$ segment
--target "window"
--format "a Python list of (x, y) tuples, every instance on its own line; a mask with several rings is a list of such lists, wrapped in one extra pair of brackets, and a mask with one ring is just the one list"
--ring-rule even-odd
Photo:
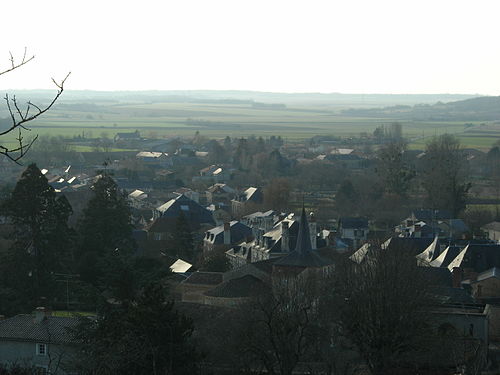
[(47, 348), (46, 344), (45, 344), (40, 343), (36, 344), (36, 354), (40, 356), (46, 356), (47, 354)]
[(354, 230), (354, 236), (357, 238), (363, 237), (364, 235), (364, 231), (362, 230)]
[(161, 241), (159, 240), (164, 240), (166, 236), (165, 235), (163, 232), (154, 232), (154, 240)]
[(35, 374), (38, 375), (48, 375), (49, 373), (47, 366), (36, 366), (36, 369)]

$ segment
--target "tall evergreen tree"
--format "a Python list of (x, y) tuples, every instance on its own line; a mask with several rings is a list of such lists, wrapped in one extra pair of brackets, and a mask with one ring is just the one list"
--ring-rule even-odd
[[(68, 219), (72, 212), (72, 208), (64, 196), (57, 197), (55, 191), (48, 183), (46, 178), (35, 164), (30, 164), (23, 173), (10, 196), (2, 205), (2, 210), (13, 225), (13, 245), (7, 253), (3, 254), (0, 263), (3, 285), (8, 287), (4, 290), (10, 291), (11, 302), (17, 303), (19, 309), (30, 309), (40, 302), (41, 296), (51, 300), (56, 291), (54, 274), (58, 272), (68, 272), (69, 265), (71, 258), (71, 243), (72, 233), (67, 224)], [(23, 291), (17, 294), (17, 290)]]
[(95, 284), (104, 271), (106, 260), (114, 254), (125, 255), (132, 253), (135, 245), (132, 236), (131, 213), (124, 194), (119, 189), (114, 180), (109, 175), (103, 174), (92, 187), (94, 195), (89, 201), (78, 226), (80, 238), (79, 253), (79, 271), (83, 280)]
[(145, 288), (140, 296), (132, 303), (117, 305), (106, 305), (104, 311), (96, 321), (85, 319), (75, 333), (77, 339), (80, 343), (80, 351), (73, 369), (82, 374), (192, 374), (196, 372), (196, 360), (198, 355), (191, 341), (191, 336), (193, 329), (192, 321), (175, 310), (174, 302), (167, 299), (163, 287), (158, 283)]

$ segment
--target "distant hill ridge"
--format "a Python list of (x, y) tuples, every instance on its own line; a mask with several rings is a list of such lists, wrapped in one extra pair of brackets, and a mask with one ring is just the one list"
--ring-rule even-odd
[(409, 120), (422, 121), (495, 121), (500, 120), (500, 96), (484, 96), (445, 103), (439, 102), (432, 104), (419, 104), (411, 106), (407, 105), (399, 105), (381, 108), (359, 109), (352, 108), (342, 111), (343, 114), (349, 116), (372, 117), (380, 117)]
[[(221, 102), (225, 104), (252, 104), (252, 102), (293, 104), (300, 103), (315, 105), (343, 104), (347, 107), (381, 107), (393, 105), (413, 105), (419, 103), (433, 104), (440, 101), (447, 102), (467, 99), (479, 96), (472, 94), (361, 94), (337, 93), (291, 93), (227, 90), (178, 90), (114, 91), (71, 90), (67, 89), (60, 99), (59, 103), (80, 102), (99, 102), (122, 101), (149, 102), (179, 102), (208, 103)], [(18, 98), (47, 100), (54, 95), (54, 90), (8, 90), (16, 94)]]

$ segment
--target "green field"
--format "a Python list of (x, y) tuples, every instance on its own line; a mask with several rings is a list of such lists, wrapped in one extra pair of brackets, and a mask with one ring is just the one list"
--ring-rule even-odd
[[(197, 131), (210, 138), (239, 137), (252, 135), (261, 136), (281, 135), (288, 142), (309, 138), (316, 135), (330, 135), (345, 138), (356, 137), (363, 133), (370, 134), (379, 126), (383, 124), (388, 125), (396, 119), (381, 118), (349, 117), (342, 115), (338, 105), (311, 105), (291, 103), (285, 108), (255, 108), (250, 104), (156, 102), (148, 103), (130, 103), (101, 101), (96, 103), (64, 103), (57, 105), (43, 116), (30, 124), (34, 134), (69, 137), (83, 135), (87, 138), (106, 136), (112, 138), (116, 133), (140, 130), (142, 137), (157, 138), (180, 136), (191, 136)], [(416, 149), (424, 147), (430, 137), (445, 133), (453, 133), (460, 137), (464, 146), (483, 149), (487, 149), (500, 138), (500, 127), (487, 124), (473, 124), (466, 127), (464, 122), (435, 121), (431, 122), (399, 121), (403, 124), (404, 136), (410, 140), (410, 147)]]

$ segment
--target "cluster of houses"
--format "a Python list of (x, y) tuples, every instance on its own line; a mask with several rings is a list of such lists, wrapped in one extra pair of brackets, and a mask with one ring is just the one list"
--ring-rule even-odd
[[(396, 227), (392, 236), (375, 247), (368, 219), (360, 217), (340, 217), (332, 227), (321, 227), (312, 212), (281, 212), (263, 209), (264, 193), (262, 187), (248, 186), (241, 188), (230, 186), (232, 166), (220, 164), (204, 166), (191, 179), (192, 183), (211, 184), (205, 191), (176, 186), (172, 167), (182, 165), (197, 165), (196, 161), (207, 157), (208, 153), (190, 145), (164, 140), (150, 140), (146, 148), (139, 132), (117, 134), (114, 141), (118, 144), (141, 145), (149, 151), (134, 152), (134, 159), (152, 168), (156, 185), (148, 183), (131, 183), (126, 179), (116, 179), (119, 186), (126, 190), (132, 213), (133, 233), (138, 245), (137, 254), (162, 259), (176, 276), (175, 295), (181, 302), (227, 308), (232, 308), (272, 287), (273, 281), (285, 277), (301, 277), (311, 273), (326, 274), (334, 272), (336, 256), (348, 253), (353, 263), (369, 262), (372, 252), (393, 246), (403, 246), (413, 250), (416, 262), (432, 276), (435, 289), (443, 303), (435, 309), (447, 331), (452, 331), (481, 343), (481, 351), (500, 341), (500, 222), (492, 222), (482, 228), (486, 236), (482, 239), (466, 239), (469, 230), (463, 221), (442, 210), (415, 210)], [(75, 318), (55, 316), (47, 309), (39, 308), (30, 315), (20, 315), (6, 319), (0, 316), (0, 360), (4, 362), (33, 365), (43, 373), (59, 371), (64, 374), (62, 363), (72, 355), (71, 339), (66, 328), (75, 327)], [(98, 169), (114, 170), (124, 167), (117, 160), (94, 167), (90, 170), (76, 172), (74, 167), (50, 168), (42, 171), (56, 191), (65, 194), (76, 213), (72, 219), (74, 223), (91, 195), (90, 187), (97, 177), (91, 171)], [(223, 254), (231, 267), (227, 272), (208, 272), (197, 270), (195, 259), (184, 259), (166, 251), (175, 233), (177, 220), (185, 218), (202, 255)], [(352, 149), (340, 148), (319, 141), (311, 150), (319, 154), (310, 159), (301, 158), (298, 162), (309, 163), (316, 160), (339, 161), (358, 169), (365, 159), (363, 154)]]
[[(370, 259), (370, 254), (376, 247), (370, 239), (370, 227), (367, 218), (339, 218), (336, 228), (320, 228), (312, 212), (307, 215), (304, 208), (299, 214), (292, 212), (284, 213), (271, 210), (246, 213), (263, 202), (263, 190), (254, 187), (238, 190), (224, 183), (215, 183), (206, 190), (203, 200), (200, 193), (186, 188), (172, 192), (171, 198), (162, 203), (150, 192), (135, 189), (127, 195), (134, 214), (135, 232), (139, 255), (166, 258), (170, 268), (178, 277), (177, 296), (183, 302), (230, 308), (257, 295), (272, 286), (273, 280), (279, 277), (295, 277), (313, 272), (326, 273), (334, 270), (336, 255), (350, 252), (352, 262), (360, 263)], [(382, 244), (382, 248), (401, 246), (412, 249), (419, 265), (440, 276), (437, 288), (445, 303), (435, 309), (456, 332), (466, 332), (486, 345), (500, 339), (500, 245), (498, 241), (500, 223), (494, 222), (483, 227), (489, 238), (478, 240), (465, 240), (464, 236), (468, 229), (461, 220), (452, 218), (447, 211), (415, 210), (394, 229), (394, 235)], [(5, 347), (5, 352), (21, 354), (41, 368), (51, 369), (48, 356), (61, 352), (60, 347), (68, 340), (65, 335), (46, 337), (37, 333), (46, 330), (61, 330), (60, 326), (71, 326), (75, 321), (52, 316), (46, 311), (38, 311), (32, 316), (16, 317), (0, 320), (0, 348)], [(197, 271), (192, 259), (180, 259), (165, 253), (165, 245), (170, 241), (176, 222), (181, 215), (187, 220), (196, 240), (201, 243), (201, 250), (205, 255), (215, 252), (223, 253), (232, 267), (228, 272), (209, 272)]]

